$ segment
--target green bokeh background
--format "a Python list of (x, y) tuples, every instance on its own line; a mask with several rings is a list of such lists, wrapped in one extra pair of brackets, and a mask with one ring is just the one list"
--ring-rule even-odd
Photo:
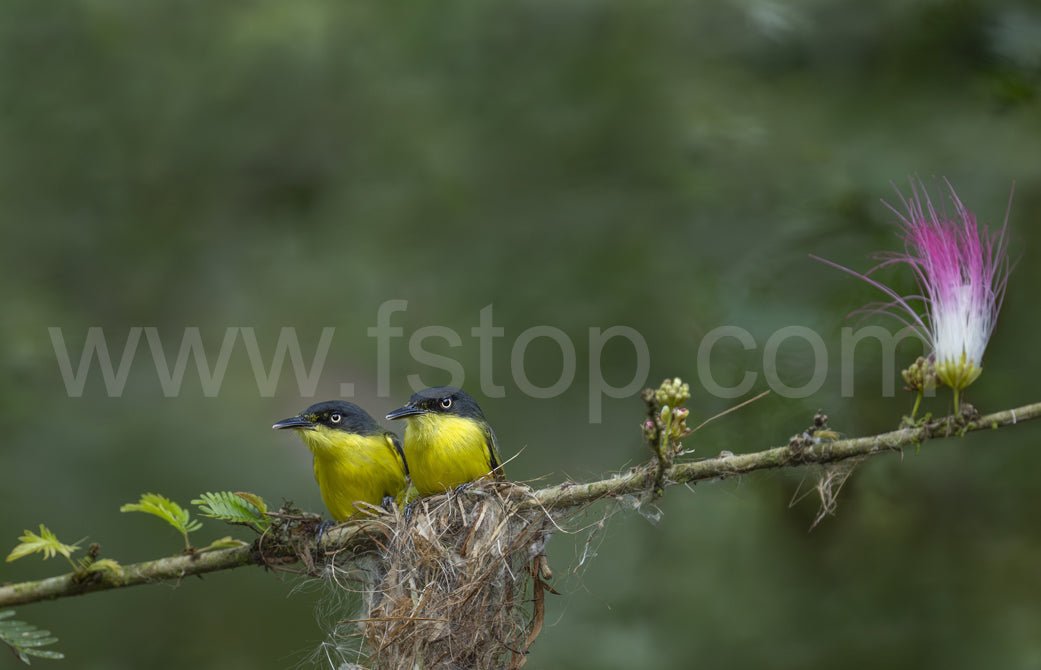
[[(416, 360), (408, 337), (431, 325), (459, 333), (459, 345), (431, 336), (422, 347), (458, 362), (499, 435), (513, 480), (599, 477), (642, 461), (639, 397), (604, 398), (602, 423), (590, 423), (591, 378), (622, 386), (633, 376), (634, 352), (619, 339), (590, 365), (589, 329), (629, 325), (645, 339), (651, 357), (648, 385), (678, 374), (692, 382), (695, 419), (706, 419), (738, 401), (709, 395), (698, 379), (697, 352), (705, 333), (728, 324), (752, 333), (756, 349), (725, 340), (715, 350), (711, 369), (719, 383), (736, 384), (748, 370), (765, 390), (764, 343), (779, 328), (798, 325), (819, 333), (828, 347), (825, 385), (804, 399), (772, 395), (703, 429), (685, 443), (699, 457), (782, 445), (822, 407), (846, 436), (894, 428), (911, 398), (882, 396), (885, 367), (876, 346), (858, 347), (853, 397), (841, 394), (839, 336), (848, 312), (880, 296), (868, 286), (808, 258), (810, 252), (865, 271), (872, 251), (897, 248), (890, 181), (947, 176), (980, 219), (1000, 224), (1015, 180), (1009, 224), (1016, 267), (983, 375), (966, 397), (985, 412), (1039, 400), (1038, 215), (1041, 207), (1041, 12), (1034, 3), (1006, 1), (487, 2), (385, 3), (309, 0), (236, 3), (14, 0), (0, 4), (0, 340), (4, 372), (0, 386), (0, 552), (42, 521), (68, 542), (85, 536), (124, 564), (177, 552), (179, 539), (159, 522), (117, 510), (148, 490), (185, 502), (206, 490), (245, 490), (323, 511), (305, 448), (269, 425), (353, 383), (355, 400), (379, 417), (408, 398), (410, 373), (429, 385), (449, 382), (446, 371)], [(586, 535), (554, 537), (549, 558), (561, 579), (529, 668), (1035, 668), (1041, 666), (1041, 544), (1038, 427), (1031, 424), (877, 458), (863, 465), (843, 489), (837, 516), (806, 532), (816, 512), (812, 472), (768, 473), (667, 492), (657, 526), (634, 512), (616, 514), (590, 545), (597, 555), (578, 566)], [(286, 668), (305, 660), (325, 634), (314, 616), (320, 590), (256, 568), (19, 608), (19, 617), (55, 631), (70, 668)], [(47, 328), (61, 328), (75, 368), (91, 326), (101, 326), (117, 364), (131, 327), (156, 327), (171, 365), (187, 327), (199, 327), (212, 368), (228, 327), (251, 327), (268, 367), (282, 327), (294, 328), (308, 366), (324, 328), (336, 328), (314, 396), (302, 394), (287, 358), (273, 394), (263, 393), (240, 337), (215, 397), (208, 397), (192, 362), (177, 393), (166, 397), (143, 337), (121, 392), (110, 396), (95, 360), (79, 398), (68, 393)], [(553, 399), (523, 393), (523, 379), (547, 388), (562, 374), (561, 349), (546, 337), (530, 342), (519, 373), (511, 351), (522, 332), (541, 325), (559, 329), (575, 344), (575, 379)], [(381, 303), (406, 299), (389, 352), (390, 396), (378, 397), (377, 341), (367, 335)], [(793, 338), (778, 351), (777, 375), (791, 387), (807, 384), (815, 364), (811, 347)], [(472, 330), (488, 305), (502, 331), (484, 368)], [(0, 581), (18, 581), (64, 570), (34, 558), (0, 565)], [(229, 531), (209, 522), (197, 537), (202, 544)], [(480, 388), (483, 373), (505, 389), (500, 399)], [(910, 293), (911, 278), (895, 270), (884, 278)], [(951, 399), (942, 392), (925, 409), (943, 413)], [(919, 351), (902, 345), (897, 363), (907, 364)], [(595, 508), (575, 526), (595, 521), (608, 508)]]

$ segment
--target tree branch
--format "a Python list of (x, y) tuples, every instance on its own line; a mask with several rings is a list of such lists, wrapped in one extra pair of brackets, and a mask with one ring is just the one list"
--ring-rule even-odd
[[(42, 580), (0, 586), (0, 608), (123, 587), (166, 581), (249, 565), (273, 566), (292, 562), (318, 553), (352, 551), (371, 547), (384, 532), (380, 521), (362, 520), (350, 522), (327, 532), (319, 548), (313, 539), (272, 538), (266, 535), (251, 545), (191, 554), (183, 554), (82, 575), (71, 573)], [(873, 436), (841, 440), (813, 440), (746, 454), (723, 454), (715, 458), (674, 464), (665, 471), (664, 485), (711, 480), (761, 470), (829, 463), (903, 449), (932, 439), (963, 435), (969, 432), (1002, 427), (1041, 417), (1040, 402), (979, 417), (963, 423), (948, 418)], [(550, 512), (562, 511), (608, 498), (648, 491), (655, 483), (657, 461), (652, 461), (614, 477), (587, 483), (567, 482), (526, 494), (519, 504), (520, 510), (541, 508)]]
[[(959, 425), (952, 417), (872, 436), (831, 441), (825, 440), (798, 448), (784, 446), (746, 454), (723, 454), (716, 458), (675, 464), (665, 472), (666, 485), (711, 480), (761, 470), (827, 463), (871, 455), (887, 451), (898, 451), (908, 446), (921, 444), (930, 439), (964, 435), (969, 432), (1002, 427), (1041, 417), (1041, 402), (983, 416)], [(639, 465), (626, 473), (612, 478), (582, 484), (569, 482), (537, 491), (531, 505), (537, 504), (549, 510), (579, 506), (602, 498), (641, 492), (651, 485), (654, 469)]]

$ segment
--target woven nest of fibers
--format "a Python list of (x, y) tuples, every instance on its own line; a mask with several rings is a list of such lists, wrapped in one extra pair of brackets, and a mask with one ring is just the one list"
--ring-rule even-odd
[[(524, 663), (527, 650), (541, 629), (544, 615), (543, 599), (550, 573), (544, 551), (552, 522), (546, 511), (531, 503), (531, 488), (515, 484), (487, 480), (473, 483), (464, 490), (420, 499), (404, 513), (383, 514), (375, 519), (385, 525), (386, 539), (380, 539), (377, 555), (336, 559), (331, 575), (358, 575), (350, 566), (360, 560), (377, 561), (363, 572), (369, 576), (362, 583), (363, 611), (359, 618), (339, 622), (333, 635), (363, 639), (365, 667), (376, 669), (520, 668)], [(341, 588), (357, 591), (360, 587), (355, 578), (336, 580)]]

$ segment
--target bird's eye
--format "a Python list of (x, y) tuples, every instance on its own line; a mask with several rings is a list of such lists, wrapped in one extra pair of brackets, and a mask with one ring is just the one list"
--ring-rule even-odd
[(339, 413), (332, 413), (329, 418), (330, 422), (336, 424), (340, 423), (342, 420), (342, 415)]
[(439, 402), (441, 408), (446, 410), (452, 407), (452, 398), (446, 397), (447, 398), (442, 398)]

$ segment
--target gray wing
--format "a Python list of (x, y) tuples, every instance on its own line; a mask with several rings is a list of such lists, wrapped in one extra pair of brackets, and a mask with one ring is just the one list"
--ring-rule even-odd
[(504, 474), (501, 467), (502, 462), (497, 443), (497, 439), (490, 425), (486, 423), (484, 425), (485, 440), (489, 453), (490, 470), (497, 470), (496, 474), (496, 478), (504, 479)]

